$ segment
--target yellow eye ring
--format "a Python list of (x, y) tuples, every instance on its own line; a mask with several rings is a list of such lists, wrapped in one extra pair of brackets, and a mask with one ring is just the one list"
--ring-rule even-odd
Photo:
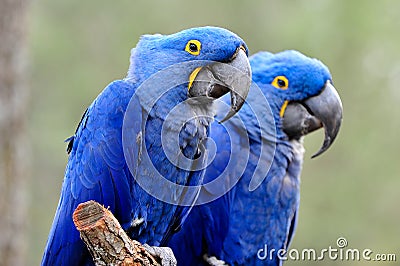
[(200, 55), (201, 45), (200, 41), (196, 40), (191, 40), (187, 42), (185, 49), (185, 51), (193, 55)]
[(275, 77), (271, 84), (272, 85), (277, 88), (280, 89), (285, 90), (287, 89), (289, 85), (289, 81), (288, 80), (285, 76), (279, 76)]

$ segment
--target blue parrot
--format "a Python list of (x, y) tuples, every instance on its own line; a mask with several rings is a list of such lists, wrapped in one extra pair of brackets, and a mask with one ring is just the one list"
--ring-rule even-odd
[(126, 78), (110, 83), (86, 110), (73, 136), (67, 140), (69, 157), (58, 205), (43, 256), (42, 265), (93, 265), (93, 262), (73, 223), (72, 214), (78, 204), (90, 200), (94, 200), (110, 209), (131, 238), (152, 246), (162, 246), (181, 224), (195, 201), (199, 190), (191, 190), (184, 186), (196, 185), (200, 183), (204, 172), (201, 168), (206, 154), (202, 143), (207, 137), (209, 125), (215, 115), (214, 100), (230, 92), (232, 105), (225, 119), (230, 118), (242, 107), (251, 83), (251, 70), (247, 56), (248, 50), (244, 41), (235, 34), (225, 29), (214, 27), (200, 27), (185, 30), (171, 35), (144, 35), (131, 51), (130, 66)]
[[(179, 265), (249, 265), (280, 265), (282, 261), (277, 252), (281, 249), (287, 250), (296, 228), (299, 204), (300, 178), (304, 151), (301, 137), (321, 127), (325, 127), (325, 137), (323, 145), (314, 157), (327, 150), (337, 135), (342, 121), (342, 103), (332, 83), (332, 77), (327, 67), (319, 61), (308, 57), (296, 51), (284, 51), (279, 53), (260, 52), (250, 57), (253, 80), (259, 90), (251, 88), (245, 104), (239, 113), (224, 125), (213, 122), (210, 128), (210, 137), (215, 143), (217, 150), (213, 161), (206, 170), (203, 188), (195, 206), (192, 210), (179, 232), (172, 237), (168, 245), (172, 248)], [(236, 147), (243, 152), (232, 151)], [(220, 180), (224, 174), (227, 178)]]

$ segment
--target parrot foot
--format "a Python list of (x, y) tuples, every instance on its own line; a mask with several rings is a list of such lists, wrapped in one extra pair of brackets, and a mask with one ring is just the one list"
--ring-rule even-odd
[(177, 261), (173, 253), (171, 248), (167, 247), (165, 247), (149, 246), (148, 244), (144, 244), (145, 249), (152, 255), (161, 259), (161, 265), (164, 266), (177, 266)]
[(209, 257), (206, 253), (205, 255), (204, 253), (203, 258), (210, 266), (228, 266), (225, 261), (221, 260), (218, 259), (214, 256)]

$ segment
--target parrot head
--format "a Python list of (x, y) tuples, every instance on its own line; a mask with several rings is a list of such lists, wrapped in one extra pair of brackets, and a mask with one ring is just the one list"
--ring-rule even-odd
[(335, 139), (341, 126), (343, 109), (341, 100), (336, 90), (332, 84), (332, 78), (328, 69), (323, 63), (316, 59), (308, 57), (296, 51), (285, 51), (275, 54), (264, 52), (258, 53), (251, 57), (251, 63), (253, 74), (253, 79), (263, 90), (273, 109), (275, 119), (281, 121), (282, 128), (286, 135), (291, 139), (298, 138), (322, 127), (325, 129), (325, 138), (322, 146), (318, 152), (312, 156), (313, 158), (321, 154), (329, 148)]
[(173, 66), (181, 65), (180, 71), (174, 71), (174, 75), (183, 75), (186, 82), (184, 88), (181, 92), (188, 98), (199, 98), (207, 101), (211, 101), (224, 95), (231, 91), (231, 109), (225, 118), (228, 119), (236, 113), (243, 105), (251, 84), (251, 70), (248, 58), (248, 49), (244, 41), (237, 35), (225, 29), (207, 26), (207, 27), (192, 28), (170, 35), (164, 35), (158, 34), (142, 36), (136, 47), (132, 49), (129, 69), (127, 79), (138, 81), (143, 81), (159, 71), (167, 68)]

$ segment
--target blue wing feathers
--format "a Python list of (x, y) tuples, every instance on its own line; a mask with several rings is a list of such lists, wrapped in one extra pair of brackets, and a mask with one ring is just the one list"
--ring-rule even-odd
[[(102, 92), (85, 113), (78, 127), (74, 136), (59, 203), (42, 263), (44, 265), (68, 265), (79, 258), (85, 261), (89, 258), (72, 220), (72, 214), (79, 203), (89, 200), (95, 200), (109, 207), (123, 223), (129, 221), (132, 209), (129, 203), (130, 193), (130, 177), (126, 175), (127, 171), (121, 148), (122, 138), (122, 133), (121, 129), (124, 111), (130, 98), (123, 94), (134, 92), (133, 84), (121, 81), (117, 81), (112, 83)], [(51, 256), (55, 250), (58, 256)], [(55, 258), (59, 261), (49, 261)]]

